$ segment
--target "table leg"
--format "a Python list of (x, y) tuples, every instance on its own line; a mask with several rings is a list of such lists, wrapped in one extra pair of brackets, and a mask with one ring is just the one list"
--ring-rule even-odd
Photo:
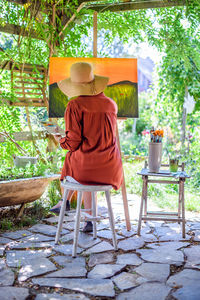
[[(178, 218), (182, 217), (181, 216), (181, 201), (182, 203), (181, 198), (181, 181), (179, 178), (179, 192), (178, 207)], [(178, 224), (180, 224), (180, 221), (178, 221)]]
[(181, 200), (182, 204), (182, 237), (185, 238), (185, 210), (184, 195), (184, 179), (181, 179), (181, 194), (182, 202)]
[(141, 178), (143, 179), (143, 184), (142, 193), (141, 200), (140, 211), (139, 216), (138, 227), (137, 234), (140, 235), (141, 227), (142, 218), (143, 208), (144, 201), (145, 189), (146, 184), (145, 183), (145, 178)]
[[(149, 177), (145, 178), (145, 186), (144, 201), (144, 215), (146, 218), (147, 214), (147, 200), (148, 186), (148, 178)], [(146, 223), (146, 220), (144, 220), (144, 223)]]

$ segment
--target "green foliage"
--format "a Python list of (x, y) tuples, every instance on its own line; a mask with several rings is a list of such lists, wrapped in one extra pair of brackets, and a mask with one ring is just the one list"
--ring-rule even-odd
[(59, 180), (55, 180), (53, 181), (49, 184), (47, 196), (48, 196), (49, 200), (48, 206), (51, 207), (52, 207), (58, 203), (62, 197), (61, 192), (60, 186), (60, 182)]

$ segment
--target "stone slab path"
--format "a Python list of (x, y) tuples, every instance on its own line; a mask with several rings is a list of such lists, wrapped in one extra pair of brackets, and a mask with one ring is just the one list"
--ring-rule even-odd
[[(112, 299), (123, 300), (128, 299), (141, 300), (200, 300), (200, 220), (196, 217), (187, 222), (186, 231), (186, 238), (182, 239), (180, 225), (176, 223), (154, 222), (142, 223), (141, 237), (137, 237), (137, 224), (138, 208), (131, 218), (132, 230), (127, 233), (124, 220), (122, 203), (116, 198), (116, 207), (114, 195), (113, 210), (115, 215), (118, 244), (119, 250), (115, 252), (112, 245), (112, 239), (108, 219), (98, 222), (98, 238), (94, 241), (92, 235), (81, 233), (79, 237), (78, 248), (78, 255), (75, 259), (71, 257), (73, 237), (74, 211), (70, 211), (65, 217), (63, 229), (59, 245), (55, 245), (54, 241), (58, 217), (54, 216), (43, 220), (38, 224), (26, 229), (13, 232), (5, 232), (0, 235), (0, 300), (52, 300), (61, 299), (75, 300)], [(100, 214), (106, 216), (108, 211), (101, 202)]]

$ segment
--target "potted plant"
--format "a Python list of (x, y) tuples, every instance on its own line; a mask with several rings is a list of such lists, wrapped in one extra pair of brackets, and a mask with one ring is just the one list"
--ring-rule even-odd
[(57, 179), (61, 176), (57, 173), (58, 171), (56, 167), (50, 163), (45, 164), (40, 161), (33, 165), (29, 163), (24, 167), (7, 167), (5, 164), (0, 166), (0, 207), (22, 204), (34, 201), (37, 199), (39, 199), (44, 192), (49, 182), (53, 180)]

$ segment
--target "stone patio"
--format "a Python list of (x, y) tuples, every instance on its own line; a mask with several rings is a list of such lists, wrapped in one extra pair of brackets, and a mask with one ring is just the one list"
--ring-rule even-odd
[[(113, 249), (108, 220), (106, 219), (98, 223), (98, 238), (93, 240), (92, 235), (80, 233), (78, 251), (79, 255), (75, 258), (71, 256), (73, 236), (74, 211), (70, 211), (65, 217), (62, 234), (59, 245), (54, 245), (57, 217), (52, 217), (43, 220), (38, 224), (26, 229), (13, 232), (6, 232), (0, 235), (0, 300), (34, 300), (79, 299), (83, 300), (90, 299), (112, 299), (123, 300), (127, 299), (144, 300), (200, 300), (200, 221), (197, 214), (185, 214), (188, 220), (186, 228), (187, 235), (184, 240), (181, 235), (181, 226), (176, 223), (154, 222), (142, 223), (141, 238), (136, 235), (139, 199), (134, 195), (128, 195), (132, 227), (130, 232), (126, 232), (121, 195), (111, 197), (115, 216), (119, 251), (115, 252)], [(107, 212), (104, 201), (99, 201), (99, 214), (106, 217)]]

